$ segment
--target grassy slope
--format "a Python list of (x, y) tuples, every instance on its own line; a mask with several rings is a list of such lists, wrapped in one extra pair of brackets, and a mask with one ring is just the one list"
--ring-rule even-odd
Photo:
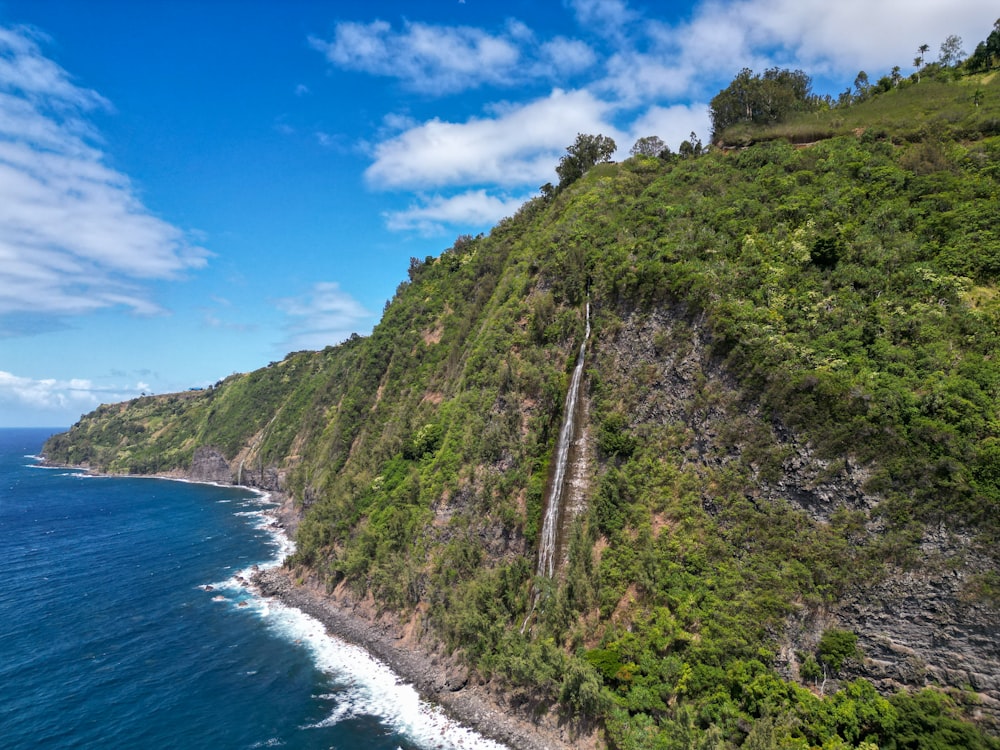
[[(560, 701), (574, 714), (602, 717), (609, 737), (620, 747), (724, 746), (784, 737), (785, 746), (855, 746), (868, 736), (891, 748), (917, 726), (929, 738), (965, 732), (965, 747), (989, 743), (956, 723), (947, 699), (922, 695), (885, 701), (860, 682), (824, 700), (777, 677), (774, 633), (799, 607), (833, 607), (844, 588), (876, 573), (887, 553), (906, 560), (924, 523), (941, 522), (972, 530), (986, 550), (998, 539), (1000, 455), (997, 274), (1000, 270), (996, 215), (1000, 146), (995, 136), (958, 142), (947, 129), (921, 139), (908, 113), (926, 104), (927, 81), (869, 103), (896, 107), (863, 137), (841, 136), (801, 151), (780, 143), (672, 162), (638, 160), (599, 168), (548, 203), (535, 200), (484, 238), (463, 239), (440, 257), (414, 266), (372, 336), (317, 353), (301, 353), (208, 390), (104, 407), (45, 448), (50, 458), (138, 472), (184, 465), (196, 444), (216, 445), (230, 458), (256, 440), (266, 460), (286, 464), (291, 490), (308, 508), (295, 561), (375, 596), (390, 609), (424, 608), (438, 632), (482, 671), (504, 680), (529, 700)], [(654, 376), (621, 379), (608, 352), (630, 314), (675, 311), (649, 343), (660, 359), (697, 327), (710, 346), (707, 355), (741, 384), (729, 397), (705, 386), (688, 408), (697, 413), (699, 400), (762, 439), (763, 449), (726, 461), (733, 444), (712, 445), (718, 460), (691, 461), (692, 424), (642, 422), (639, 405), (657, 397)], [(565, 577), (554, 583), (531, 581), (544, 485), (569, 368), (582, 330), (580, 307), (588, 288), (596, 310), (589, 385), (598, 450), (590, 512), (578, 529)], [(775, 421), (795, 431), (833, 464), (849, 459), (871, 468), (870, 491), (884, 498), (874, 519), (846, 509), (821, 523), (786, 503), (750, 501), (768, 468), (781, 465), (783, 447), (768, 436)], [(520, 633), (535, 584), (547, 593), (529, 631)], [(981, 577), (977, 597), (996, 597), (996, 575)], [(965, 101), (958, 84), (942, 89), (941, 101)], [(873, 538), (858, 532), (872, 522), (883, 531)]]
[[(780, 123), (767, 127), (736, 125), (721, 135), (721, 145), (732, 147), (766, 140), (785, 139), (794, 143), (809, 143), (841, 135), (851, 134), (860, 129), (883, 131), (899, 142), (904, 141), (917, 142), (935, 136), (950, 139), (973, 139), (1000, 134), (1000, 71), (955, 78), (949, 73), (940, 73), (936, 76), (926, 76), (917, 84), (907, 78), (898, 88), (877, 95), (851, 106), (800, 114)], [(976, 105), (976, 92), (980, 93), (980, 102)]]

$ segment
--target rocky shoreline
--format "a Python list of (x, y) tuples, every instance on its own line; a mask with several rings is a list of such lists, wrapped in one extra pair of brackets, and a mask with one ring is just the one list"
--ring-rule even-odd
[(259, 594), (304, 612), (320, 621), (329, 634), (360, 647), (384, 663), (403, 680), (412, 684), (424, 700), (442, 707), (448, 715), (486, 737), (503, 743), (513, 750), (564, 750), (601, 747), (594, 732), (583, 736), (549, 712), (541, 713), (534, 722), (525, 717), (523, 707), (512, 705), (503, 694), (477, 679), (453, 657), (442, 653), (414, 635), (413, 628), (401, 626), (390, 619), (373, 617), (372, 612), (365, 602), (356, 602), (342, 590), (328, 594), (313, 581), (297, 581), (293, 572), (283, 567), (257, 570), (249, 584)]
[[(456, 721), (514, 750), (596, 750), (605, 747), (594, 727), (583, 728), (551, 711), (517, 702), (509, 693), (480, 679), (466, 668), (456, 656), (445, 653), (437, 639), (423, 632), (416, 619), (403, 623), (388, 615), (379, 616), (373, 599), (358, 601), (343, 585), (331, 593), (305, 570), (292, 571), (282, 565), (256, 570), (247, 585), (258, 594), (299, 610), (318, 620), (330, 635), (359, 647), (387, 665), (399, 678), (413, 685), (423, 699), (440, 707)], [(276, 491), (269, 494), (278, 505), (272, 511), (274, 527), (293, 538), (301, 517), (288, 496)]]
[[(440, 643), (431, 636), (421, 638), (413, 623), (400, 623), (389, 616), (379, 617), (373, 600), (357, 601), (343, 588), (330, 593), (315, 580), (280, 566), (256, 569), (246, 585), (258, 594), (299, 610), (317, 619), (330, 635), (363, 649), (386, 665), (401, 679), (413, 685), (423, 699), (442, 708), (454, 720), (513, 750), (599, 750), (605, 746), (596, 730), (559, 716), (555, 712), (520, 702), (499, 687), (483, 681), (469, 671), (456, 656), (444, 653)], [(268, 511), (273, 530), (293, 540), (300, 520), (300, 514), (289, 496), (279, 490), (237, 484), (216, 472), (174, 470), (144, 477), (226, 486), (237, 486), (266, 494), (277, 505)], [(95, 475), (103, 475), (88, 466), (72, 466)]]

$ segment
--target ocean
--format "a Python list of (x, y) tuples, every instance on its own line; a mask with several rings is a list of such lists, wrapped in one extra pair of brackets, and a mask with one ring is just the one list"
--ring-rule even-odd
[(53, 429), (1, 429), (0, 440), (0, 743), (4, 748), (210, 748), (214, 750), (262, 748), (361, 750), (463, 749), (498, 750), (502, 747), (451, 721), (363, 651), (326, 635), (320, 623), (295, 609), (255, 597), (236, 580), (254, 565), (274, 565), (290, 550), (290, 542), (267, 523), (268, 498), (241, 489), (158, 479), (94, 477), (79, 471), (40, 467), (34, 457)]

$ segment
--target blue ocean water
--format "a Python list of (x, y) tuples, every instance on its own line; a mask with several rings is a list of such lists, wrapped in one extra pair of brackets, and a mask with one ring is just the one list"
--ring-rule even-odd
[(241, 489), (152, 479), (91, 477), (73, 470), (39, 468), (32, 458), (52, 430), (0, 429), (0, 743), (5, 748), (335, 748), (340, 749), (499, 748), (456, 724), (419, 700), (413, 690), (361, 651), (327, 636), (318, 622), (297, 611), (252, 596), (234, 578), (254, 564), (275, 564), (283, 543), (261, 516), (267, 500)]

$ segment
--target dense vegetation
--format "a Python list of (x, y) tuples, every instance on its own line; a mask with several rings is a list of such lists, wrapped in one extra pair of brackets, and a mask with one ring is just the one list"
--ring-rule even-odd
[[(1000, 222), (1000, 78), (979, 72), (973, 79), (920, 81), (844, 107), (805, 115), (821, 142), (799, 149), (780, 138), (795, 121), (738, 131), (757, 144), (741, 150), (636, 156), (621, 164), (599, 164), (529, 203), (486, 236), (461, 238), (438, 258), (415, 259), (373, 334), (321, 352), (299, 352), (254, 373), (228, 378), (211, 389), (103, 407), (45, 447), (47, 457), (114, 471), (154, 472), (187, 465), (196, 445), (214, 445), (230, 460), (282, 467), (287, 487), (306, 510), (292, 564), (375, 597), (388, 610), (423, 613), (442, 639), (529, 704), (558, 703), (584, 727), (596, 721), (615, 748), (998, 748), (997, 740), (961, 720), (974, 695), (928, 689), (882, 696), (864, 679), (843, 679), (862, 658), (855, 633), (829, 627), (784, 670), (777, 649), (790, 615), (834, 608), (845, 592), (879, 580), (888, 565), (920, 566), (916, 545), (929, 525), (967, 535), (976, 553), (996, 556), (1000, 539), (1000, 341)], [(589, 298), (594, 309), (587, 382), (595, 450), (588, 509), (575, 525), (564, 570), (553, 580), (535, 578), (533, 564), (549, 466), (568, 376), (583, 331), (582, 303)], [(770, 492), (792, 449), (786, 433), (820, 457), (832, 476), (849, 465), (865, 467), (874, 508), (835, 504), (818, 517)], [(688, 355), (696, 338), (704, 343), (703, 359), (726, 377), (697, 376), (680, 418), (666, 420), (665, 366)], [(966, 593), (982, 605), (996, 607), (1000, 586), (996, 565)], [(628, 337), (642, 322), (649, 334)]]

